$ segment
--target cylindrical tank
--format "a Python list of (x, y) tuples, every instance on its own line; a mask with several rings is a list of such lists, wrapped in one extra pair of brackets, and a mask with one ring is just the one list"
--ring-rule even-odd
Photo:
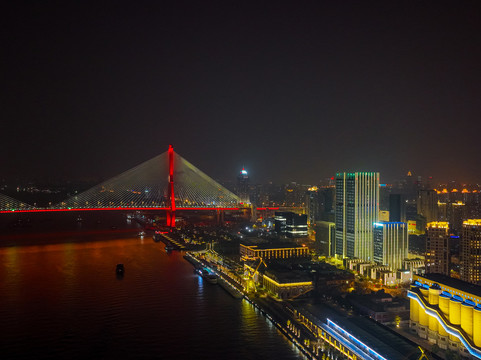
[[(460, 325), (461, 323), (461, 305), (462, 301), (459, 297), (455, 296), (453, 296), (450, 301), (449, 306), (449, 322), (454, 325)], [(455, 336), (451, 335), (449, 336), (451, 340), (459, 342), (460, 340)]]
[(416, 300), (411, 298), (410, 301), (410, 319), (415, 322), (419, 322), (419, 305)]
[[(451, 296), (450, 294), (443, 292), (439, 297), (439, 307), (442, 313), (448, 318), (449, 316), (449, 304)], [(441, 323), (438, 326), (438, 331), (441, 336), (446, 336), (448, 335)]]
[(444, 315), (448, 316), (449, 312), (449, 302), (451, 298), (451, 296), (450, 295), (446, 293), (442, 293), (439, 297), (439, 307), (441, 311)]
[(429, 295), (429, 288), (427, 286), (424, 286), (420, 287), (421, 292), (424, 298), (428, 301)]
[(481, 304), (478, 304), (473, 310), (473, 339), (475, 346), (480, 347), (481, 347)]
[(419, 311), (419, 324), (422, 326), (428, 326), (429, 322), (428, 317), (429, 319), (429, 316), (422, 307), (418, 305)]
[(438, 321), (436, 317), (432, 316), (428, 316), (429, 319), (428, 320), (429, 328), (431, 331), (438, 332)]
[(438, 305), (439, 301), (439, 295), (440, 295), (442, 291), (440, 287), (437, 283), (435, 283), (429, 288), (428, 293), (428, 300), (429, 304), (434, 305)]
[(462, 303), (461, 308), (461, 327), (466, 333), (471, 339), (473, 335), (473, 313), (474, 303), (468, 300), (466, 300)]

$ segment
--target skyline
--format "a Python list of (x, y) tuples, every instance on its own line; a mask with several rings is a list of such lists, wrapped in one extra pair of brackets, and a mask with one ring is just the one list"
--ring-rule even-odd
[(297, 6), (287, 3), (271, 6), (267, 3), (253, 4), (142, 4), (134, 6), (122, 2), (97, 4), (11, 3), (4, 6), (1, 37), (6, 52), (0, 63), (4, 74), (0, 108), (5, 156), (1, 157), (2, 178), (89, 178), (108, 179), (167, 150), (168, 144), (173, 144), (177, 152), (215, 179), (233, 179), (244, 166), (253, 181), (315, 183), (340, 171), (375, 171), (381, 173), (381, 182), (388, 182), (403, 176), (410, 170), (417, 176), (433, 176), (436, 181), (456, 180), (471, 183), (481, 181), (481, 170), (472, 166), (481, 160), (476, 134), (480, 130), (481, 56), (481, 5), (472, 1), (454, 5), (447, 2), (388, 3), (372, 2), (367, 5), (348, 1), (341, 4), (307, 2)]

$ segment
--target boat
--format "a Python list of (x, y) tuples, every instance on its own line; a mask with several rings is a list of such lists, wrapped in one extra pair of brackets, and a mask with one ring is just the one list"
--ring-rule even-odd
[(243, 298), (244, 294), (227, 281), (219, 277), (218, 280), (218, 284), (225, 290), (233, 297), (236, 299), (240, 299)]
[(140, 231), (138, 234), (138, 236), (142, 237), (145, 236), (146, 233), (144, 231)]
[(83, 220), (81, 216), (79, 215), (77, 218), (77, 222), (82, 222)]
[(200, 274), (204, 280), (205, 279), (208, 282), (212, 284), (217, 284), (218, 278), (219, 277), (215, 274), (211, 273), (205, 269), (201, 269), (200, 272)]
[(166, 245), (168, 246), (165, 246), (165, 250), (167, 251), (171, 251), (175, 249), (174, 246), (170, 245)]
[(116, 273), (119, 275), (123, 275), (125, 271), (124, 265), (122, 264), (117, 264), (116, 269)]

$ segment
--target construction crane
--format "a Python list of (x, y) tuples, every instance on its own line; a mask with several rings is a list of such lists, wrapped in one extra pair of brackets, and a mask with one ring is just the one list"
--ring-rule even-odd
[(253, 288), (256, 292), (256, 289), (254, 277), (255, 275), (258, 271), (262, 263), (263, 265), (267, 267), (267, 265), (262, 258), (259, 257), (259, 262), (252, 273), (249, 271), (247, 279), (248, 279), (248, 283), (247, 288)]
[(259, 263), (255, 269), (251, 276), (252, 279), (258, 271), (259, 268), (261, 264), (264, 264), (265, 267), (267, 267), (267, 265), (261, 257), (259, 257)]

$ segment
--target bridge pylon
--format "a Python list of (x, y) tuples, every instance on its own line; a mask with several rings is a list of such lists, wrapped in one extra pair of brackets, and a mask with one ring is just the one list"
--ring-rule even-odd
[(166, 218), (167, 222), (167, 226), (171, 227), (171, 228), (175, 227), (175, 208), (176, 208), (175, 204), (174, 181), (174, 153), (172, 145), (170, 143), (168, 150), (169, 172), (169, 187), (168, 192), (169, 202), (169, 209), (167, 210), (167, 214)]

